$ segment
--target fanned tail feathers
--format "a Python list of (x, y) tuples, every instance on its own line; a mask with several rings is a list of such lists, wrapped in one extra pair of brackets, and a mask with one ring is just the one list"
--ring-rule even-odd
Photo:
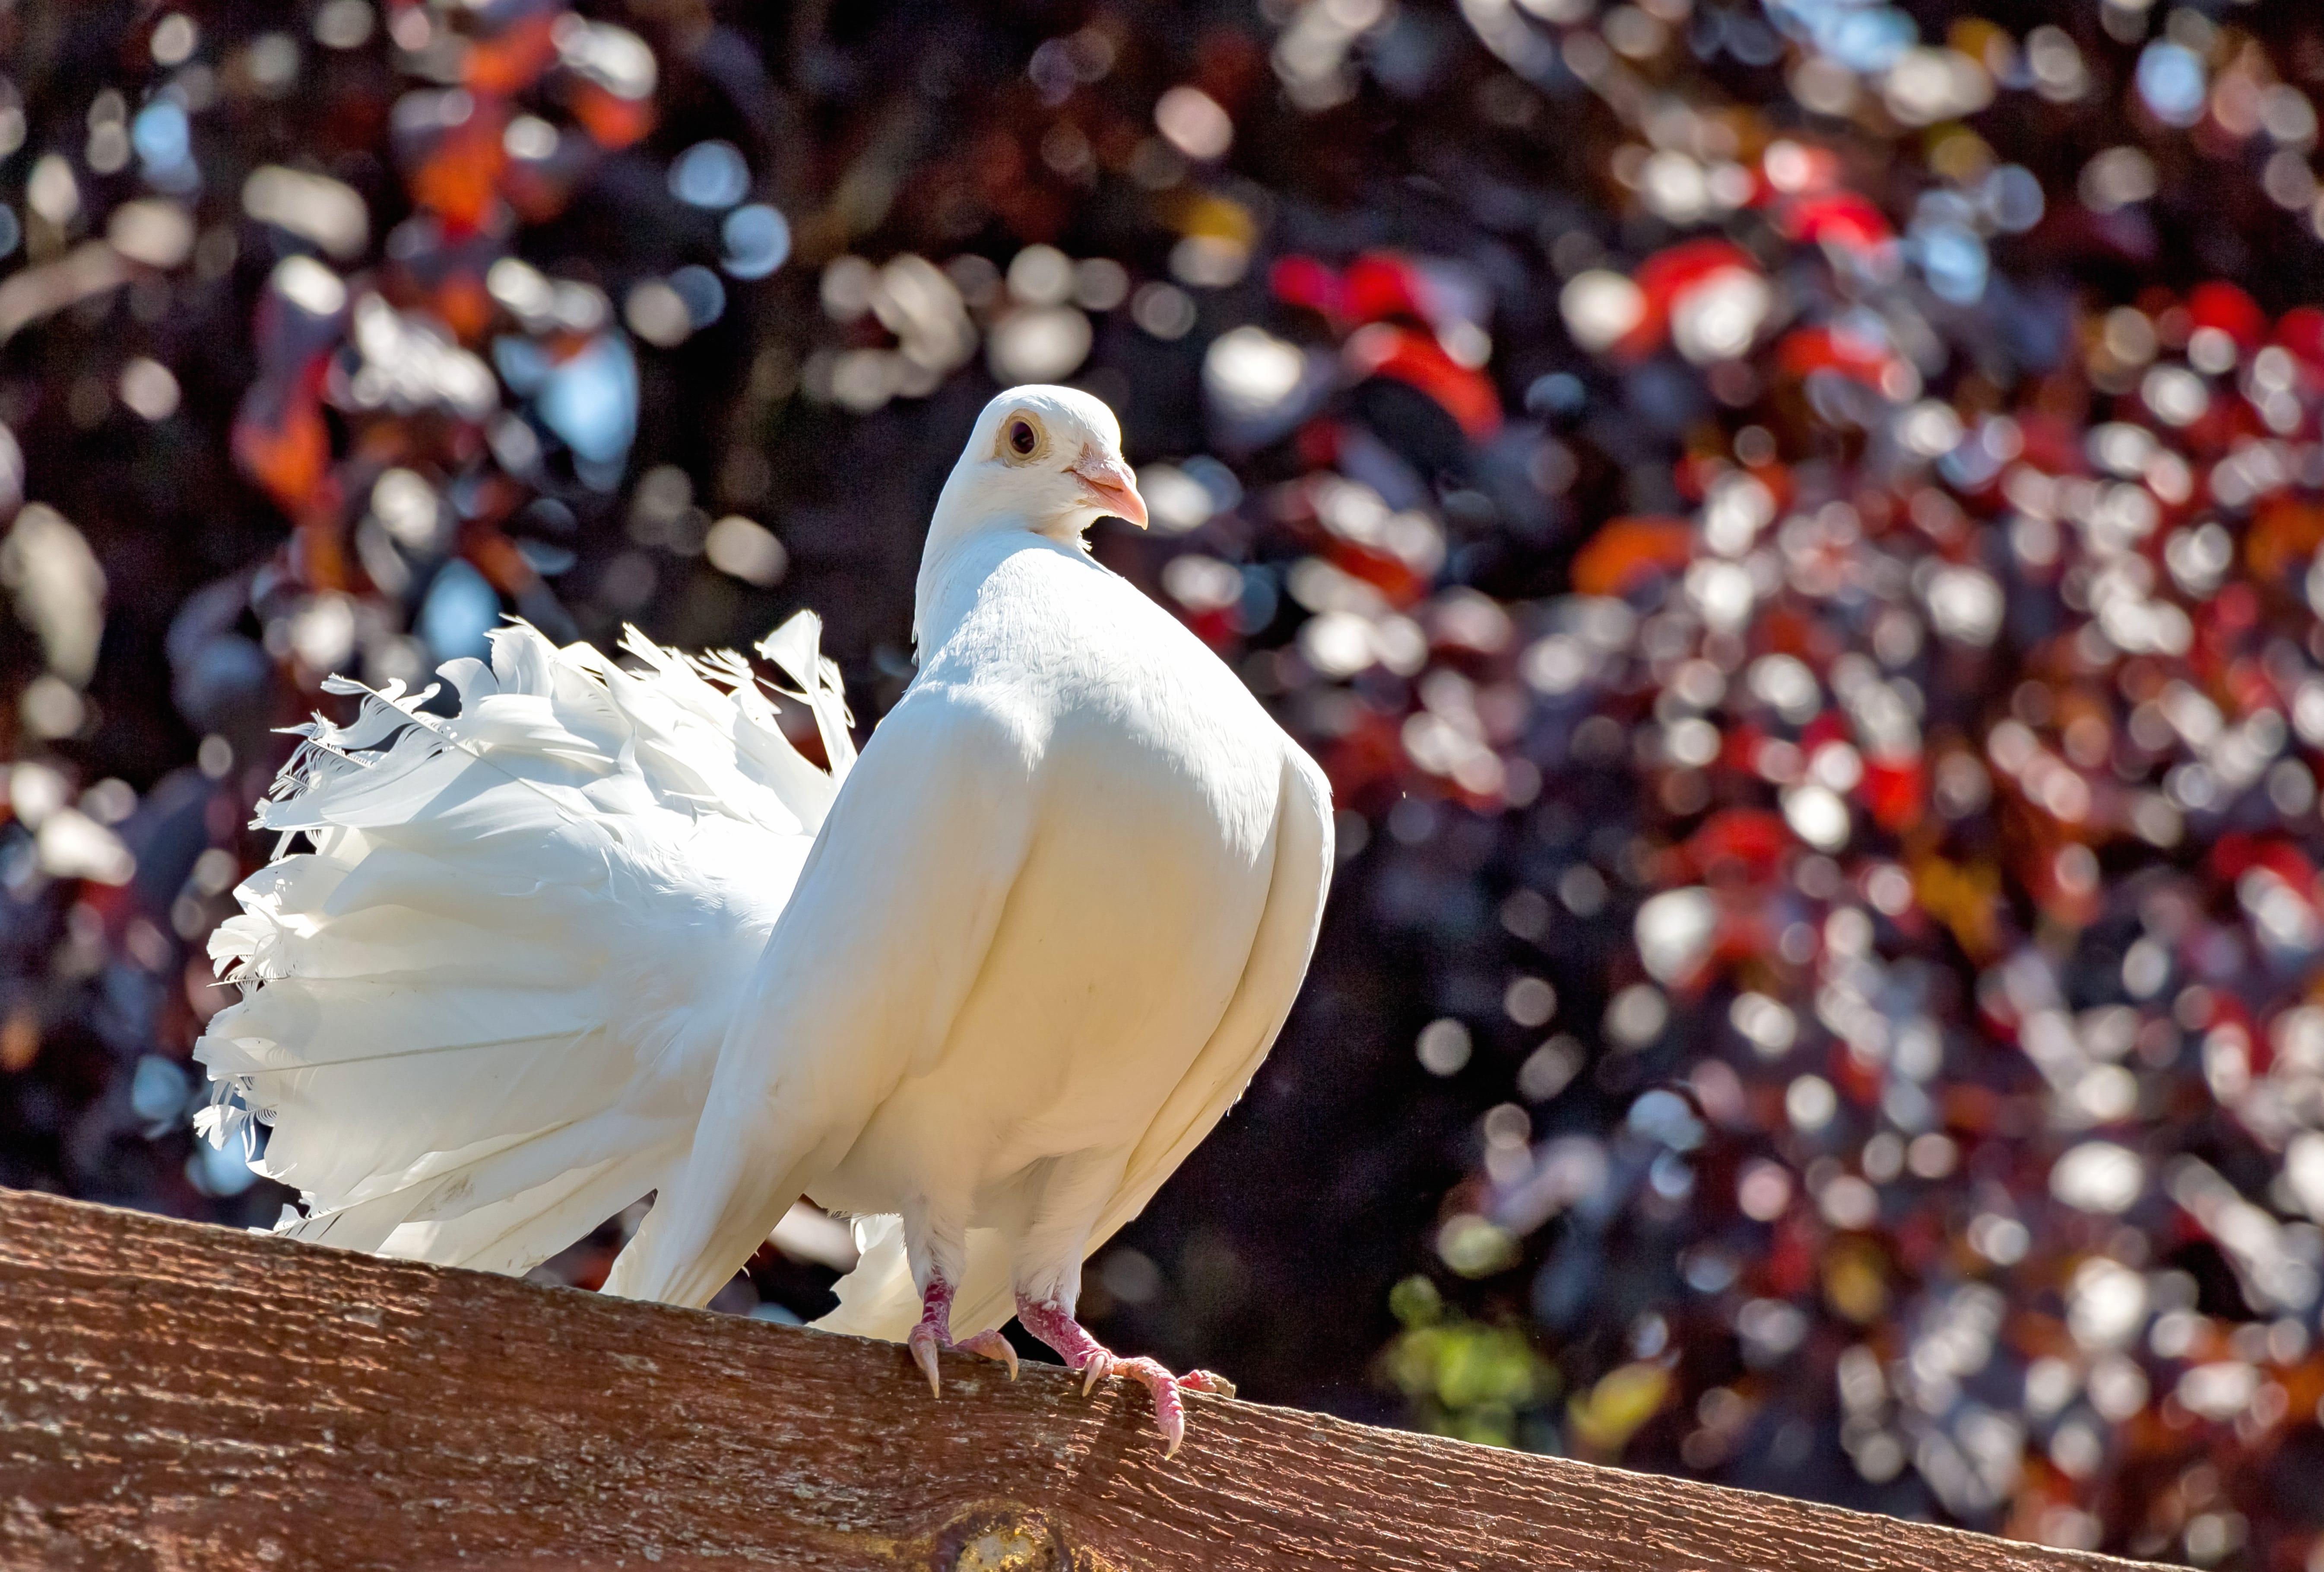
[(690, 658), (627, 631), (628, 670), (583, 643), (559, 649), (522, 623), (494, 632), (490, 661), (452, 661), (439, 671), (461, 701), (456, 716), (430, 713), (434, 694), (332, 679), (326, 691), (363, 697), (358, 716), (345, 726), (317, 717), (257, 812), (256, 827), (280, 831), (276, 859), (237, 889), (243, 911), (212, 936), (211, 957), (244, 996), (215, 1017), (195, 1050), (215, 1084), (197, 1127), (216, 1144), (270, 1126), (260, 1170), (300, 1189), (306, 1213), (282, 1225), (294, 1236), (442, 1263), (523, 1271), (659, 1183), (684, 1157), (733, 1003), (854, 754), (836, 667), (818, 653), (820, 623), (802, 612), (759, 647), (792, 684), (773, 691), (807, 707), (832, 768), (818, 768), (793, 747), (750, 663), (730, 651)]

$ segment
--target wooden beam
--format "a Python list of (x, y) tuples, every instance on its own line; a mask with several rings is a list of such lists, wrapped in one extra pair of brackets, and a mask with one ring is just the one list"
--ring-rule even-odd
[(776, 1567), (978, 1572), (1142, 1572), (1148, 1568), (1591, 1569), (1747, 1567), (1798, 1572), (2099, 1568), (2126, 1564), (1677, 1480), (1471, 1446), (1244, 1402), (1194, 1398), (1186, 1448), (1163, 1460), (1142, 1389), (1114, 1382), (1086, 1399), (1064, 1371), (1031, 1364), (1015, 1385), (982, 1360), (947, 1358), (944, 1399), (935, 1401), (899, 1346), (397, 1262), (33, 1195), (0, 1191), (0, 1564), (13, 1568), (382, 1569)]

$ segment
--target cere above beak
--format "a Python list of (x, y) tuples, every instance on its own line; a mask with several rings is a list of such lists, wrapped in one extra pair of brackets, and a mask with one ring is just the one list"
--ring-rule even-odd
[(1134, 475), (1123, 460), (1087, 449), (1070, 470), (1083, 485), (1089, 503), (1142, 529), (1148, 525), (1148, 509), (1136, 485)]

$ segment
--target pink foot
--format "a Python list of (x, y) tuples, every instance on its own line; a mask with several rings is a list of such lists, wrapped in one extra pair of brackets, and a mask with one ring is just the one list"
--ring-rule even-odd
[(941, 1397), (941, 1387), (937, 1358), (939, 1349), (950, 1349), (979, 1355), (1005, 1364), (1011, 1382), (1019, 1375), (1019, 1358), (1013, 1347), (999, 1331), (988, 1329), (955, 1343), (950, 1336), (949, 1313), (954, 1292), (951, 1285), (933, 1280), (925, 1292), (923, 1316), (908, 1335), (906, 1342), (915, 1361), (929, 1381), (932, 1395)]
[(1084, 1394), (1101, 1379), (1117, 1375), (1137, 1380), (1148, 1388), (1153, 1398), (1157, 1429), (1166, 1445), (1166, 1457), (1173, 1456), (1183, 1442), (1185, 1431), (1185, 1411), (1182, 1394), (1187, 1391), (1232, 1397), (1234, 1383), (1214, 1373), (1198, 1370), (1178, 1377), (1149, 1357), (1121, 1358), (1102, 1346), (1062, 1307), (1033, 1302), (1020, 1295), (1017, 1301), (1019, 1320), (1038, 1338), (1053, 1349), (1084, 1377)]

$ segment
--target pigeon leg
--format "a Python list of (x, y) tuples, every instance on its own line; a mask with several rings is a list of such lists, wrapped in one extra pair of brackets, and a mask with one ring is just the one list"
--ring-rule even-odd
[(1063, 1306), (1034, 1301), (1020, 1294), (1017, 1299), (1018, 1318), (1029, 1332), (1061, 1355), (1070, 1368), (1084, 1373), (1085, 1394), (1101, 1379), (1117, 1375), (1135, 1379), (1148, 1389), (1155, 1403), (1157, 1426), (1166, 1445), (1166, 1457), (1174, 1456), (1185, 1437), (1185, 1412), (1182, 1394), (1189, 1391), (1231, 1397), (1235, 1388), (1226, 1378), (1208, 1371), (1195, 1371), (1178, 1377), (1150, 1357), (1123, 1358), (1104, 1348)]
[(976, 1354), (1005, 1364), (1011, 1382), (1019, 1374), (1019, 1361), (1014, 1348), (999, 1331), (989, 1329), (956, 1342), (952, 1339), (949, 1322), (950, 1311), (955, 1290), (952, 1285), (932, 1277), (924, 1296), (923, 1317), (908, 1336), (907, 1344), (915, 1361), (929, 1382), (933, 1396), (942, 1395), (936, 1353), (942, 1348)]

